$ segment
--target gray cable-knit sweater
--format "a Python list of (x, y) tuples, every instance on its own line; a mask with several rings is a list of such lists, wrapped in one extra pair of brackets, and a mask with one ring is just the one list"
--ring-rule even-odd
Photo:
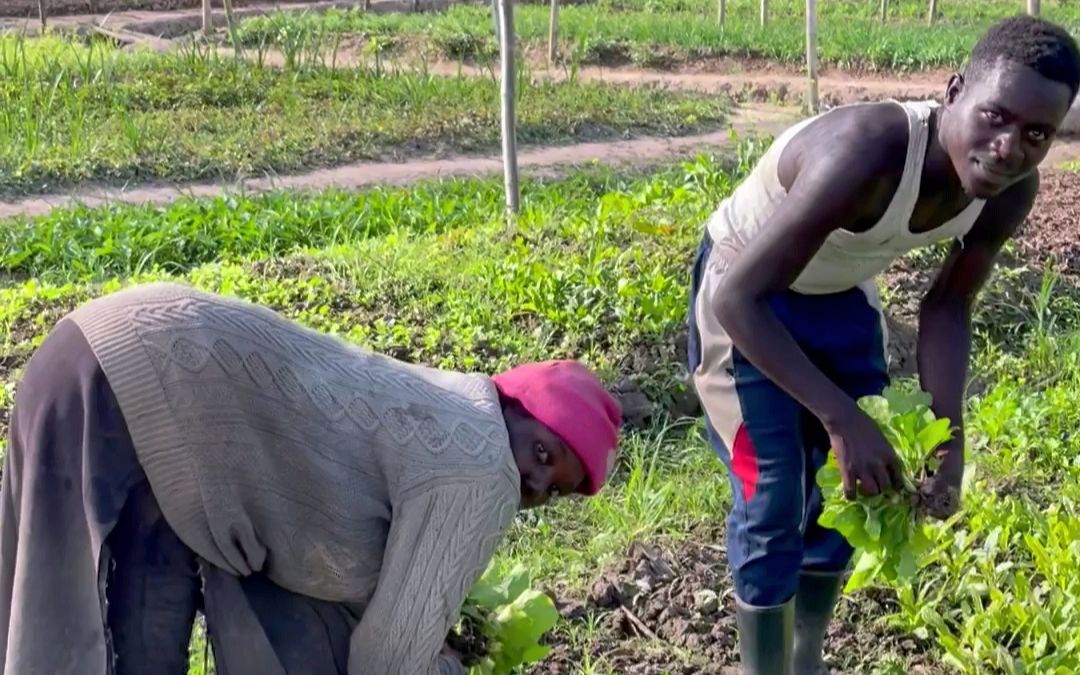
[(304, 328), (265, 308), (171, 284), (142, 285), (90, 302), (72, 314), (98, 358), (125, 416), (138, 456), (168, 522), (184, 542), (206, 560), (239, 576), (261, 570), (285, 589), (325, 600), (347, 602), (365, 609), (350, 643), (349, 674), (411, 675), (460, 672), (461, 665), (439, 653), (466, 593), (482, 572), (514, 516), (520, 499), (519, 479), (495, 386), (488, 377), (428, 369), (358, 350), (338, 340)]

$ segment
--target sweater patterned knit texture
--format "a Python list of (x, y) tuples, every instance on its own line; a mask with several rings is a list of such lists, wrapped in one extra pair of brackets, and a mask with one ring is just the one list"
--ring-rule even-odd
[(483, 571), (515, 515), (520, 499), (520, 480), (494, 383), (486, 376), (434, 370), (366, 352), (296, 324), (265, 308), (173, 284), (148, 284), (91, 301), (71, 314), (98, 358), (121, 407), (139, 459), (167, 521), (185, 543), (205, 560), (239, 577), (260, 571), (286, 589), (320, 599), (348, 603), (362, 614), (350, 642), (348, 674), (408, 675), (463, 672), (460, 663), (439, 653), (468, 590)]

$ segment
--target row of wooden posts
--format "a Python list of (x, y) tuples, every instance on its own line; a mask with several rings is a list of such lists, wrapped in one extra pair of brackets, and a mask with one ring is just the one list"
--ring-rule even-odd
[[(520, 198), (515, 136), (513, 41), (505, 39), (505, 35), (513, 35), (512, 0), (491, 0), (496, 33), (499, 37), (501, 59), (502, 89), (502, 110), (503, 158), (507, 209), (510, 214), (516, 214), (519, 209)], [(806, 97), (807, 108), (814, 114), (820, 109), (818, 78), (817, 35), (817, 0), (805, 0), (805, 27), (806, 63), (808, 82)], [(550, 0), (551, 7), (549, 23), (548, 50), (548, 61), (554, 63), (558, 55), (558, 24), (559, 0)], [(759, 21), (762, 27), (767, 25), (769, 17), (769, 0), (759, 0)], [(938, 12), (938, 0), (928, 0), (927, 22), (934, 25)], [(1025, 0), (1027, 13), (1037, 17), (1040, 13), (1040, 0)], [(724, 25), (727, 13), (727, 0), (718, 0), (718, 24)], [(889, 0), (880, 0), (880, 18), (883, 23), (888, 19)]]
[[(499, 42), (501, 65), (501, 128), (506, 200), (508, 214), (515, 214), (519, 211), (520, 196), (515, 124), (515, 74), (514, 39), (513, 0), (492, 0), (493, 26)], [(808, 84), (806, 98), (807, 107), (812, 113), (819, 110), (816, 0), (805, 0), (806, 6), (805, 37)], [(548, 60), (554, 63), (558, 56), (558, 34), (559, 0), (550, 0), (550, 11), (548, 45)], [(202, 0), (202, 21), (204, 33), (209, 34), (212, 30), (212, 0)], [(235, 34), (232, 0), (222, 0), (228, 27), (234, 38), (234, 48), (240, 50)], [(759, 0), (759, 20), (762, 26), (767, 25), (769, 18), (768, 0)], [(47, 0), (38, 0), (39, 15), (43, 31), (47, 25)], [(727, 12), (727, 0), (718, 0), (718, 23), (724, 24)], [(1040, 0), (1025, 0), (1027, 12), (1033, 15), (1040, 14)], [(928, 0), (928, 22), (932, 24), (937, 14), (938, 0)], [(889, 0), (880, 0), (880, 15), (883, 22), (887, 19)], [(89, 0), (92, 13), (96, 5), (96, 0)], [(413, 10), (418, 9), (418, 0), (413, 0)], [(364, 8), (368, 9), (370, 0), (364, 0)]]
[[(763, 27), (767, 25), (769, 17), (769, 0), (759, 0), (759, 23)], [(938, 0), (928, 0), (927, 23), (932, 26), (938, 17)], [(727, 0), (718, 0), (717, 19), (720, 25), (725, 24), (727, 13)], [(879, 16), (882, 23), (887, 22), (889, 13), (889, 0), (879, 0)], [(1036, 16), (1040, 15), (1040, 0), (1025, 0), (1027, 13)], [(557, 0), (553, 0), (553, 7), (557, 1)]]

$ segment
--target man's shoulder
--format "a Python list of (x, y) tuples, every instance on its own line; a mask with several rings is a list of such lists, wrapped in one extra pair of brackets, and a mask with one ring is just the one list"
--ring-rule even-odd
[(824, 113), (801, 129), (793, 136), (789, 147), (803, 158), (812, 158), (814, 163), (823, 162), (840, 164), (849, 168), (853, 178), (860, 173), (864, 175), (887, 175), (902, 171), (907, 161), (910, 128), (909, 115), (903, 106), (892, 102), (880, 102), (841, 106)]

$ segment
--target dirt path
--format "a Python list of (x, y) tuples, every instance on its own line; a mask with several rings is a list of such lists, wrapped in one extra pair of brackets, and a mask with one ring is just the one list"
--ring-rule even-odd
[[(92, 206), (110, 202), (165, 204), (185, 196), (210, 197), (232, 191), (261, 192), (282, 189), (315, 190), (330, 188), (355, 189), (378, 184), (405, 184), (431, 178), (491, 175), (501, 171), (500, 157), (471, 155), (437, 159), (418, 159), (397, 163), (363, 162), (287, 176), (271, 176), (240, 181), (179, 184), (143, 184), (127, 188), (88, 186), (68, 194), (43, 195), (10, 202), (0, 201), (0, 217), (41, 215), (59, 207), (80, 203)], [(779, 102), (800, 102), (806, 87), (805, 77), (788, 67), (726, 59), (703, 60), (671, 71), (645, 70), (629, 67), (582, 67), (573, 76), (583, 80), (728, 95), (743, 103), (734, 113), (729, 125), (742, 135), (752, 132), (776, 134), (801, 116), (797, 107), (775, 105)], [(534, 175), (554, 175), (571, 166), (600, 161), (610, 164), (652, 165), (697, 152), (731, 148), (727, 129), (702, 135), (677, 138), (644, 137), (633, 140), (532, 148), (520, 152), (519, 163)], [(841, 72), (825, 72), (818, 82), (823, 107), (862, 101), (937, 97), (949, 76), (944, 71), (911, 75), (869, 76)], [(163, 11), (128, 11), (104, 16), (78, 15), (57, 18), (53, 24), (74, 27), (96, 24), (129, 36), (142, 36), (160, 48), (168, 49), (170, 39), (198, 29), (202, 19), (197, 9)], [(322, 11), (330, 7), (357, 6), (363, 0), (336, 0), (309, 2), (253, 2), (236, 12), (243, 17), (275, 10)], [(432, 75), (490, 77), (493, 71), (477, 66), (441, 62), (423, 65)], [(1080, 158), (1080, 138), (1058, 141), (1043, 166), (1052, 167)], [(542, 66), (531, 69), (532, 78), (564, 81), (572, 77), (569, 68)], [(410, 11), (412, 0), (373, 0), (372, 9), (379, 12)], [(346, 48), (335, 59), (341, 68), (367, 63), (360, 49)], [(263, 57), (268, 65), (281, 65), (285, 59), (272, 51)], [(447, 5), (453, 0), (422, 0), (424, 8)], [(406, 58), (398, 63), (406, 68), (418, 65)], [(10, 24), (12, 19), (0, 19), (0, 30)], [(529, 53), (529, 63), (544, 63)], [(223, 13), (218, 12), (214, 21), (224, 23)]]
[[(185, 8), (155, 9), (153, 0), (146, 0), (147, 8), (109, 12), (68, 14), (50, 17), (49, 27), (73, 30), (89, 26), (101, 26), (109, 29), (167, 39), (189, 34), (201, 28), (201, 10), (197, 8)], [(250, 0), (239, 4), (233, 13), (239, 19), (280, 11), (322, 12), (332, 8), (362, 7), (363, 0)], [(6, 10), (0, 17), (0, 32), (7, 30), (35, 35), (39, 33), (40, 26), (35, 9), (31, 15)], [(369, 11), (380, 13), (406, 12), (412, 9), (412, 0), (372, 0)], [(421, 6), (426, 10), (445, 9), (453, 0), (422, 0)], [(217, 28), (227, 26), (224, 12), (216, 2), (212, 21)], [(157, 6), (171, 7), (182, 3), (163, 0)], [(72, 1), (66, 5), (87, 7), (83, 3)], [(97, 0), (104, 7), (118, 3)]]
[[(170, 185), (156, 184), (125, 188), (95, 187), (64, 194), (36, 196), (12, 202), (0, 202), (0, 218), (44, 215), (53, 209), (80, 203), (91, 207), (112, 202), (164, 204), (187, 196), (212, 197), (231, 192), (257, 193), (282, 189), (319, 190), (330, 188), (355, 189), (375, 185), (398, 185), (442, 177), (469, 177), (496, 174), (502, 171), (501, 159), (496, 155), (482, 156), (459, 156), (442, 159), (423, 159), (397, 163), (363, 162), (294, 175), (260, 178), (231, 183), (221, 182)], [(674, 138), (644, 137), (625, 141), (584, 143), (571, 145), (523, 149), (519, 155), (519, 164), (527, 175), (557, 175), (569, 167), (598, 161), (613, 165), (648, 166), (706, 151), (723, 151), (731, 148), (730, 129), (742, 135), (752, 132), (777, 133), (798, 118), (798, 111), (794, 108), (763, 105), (748, 105), (736, 112), (730, 120), (728, 128), (706, 134)]]

